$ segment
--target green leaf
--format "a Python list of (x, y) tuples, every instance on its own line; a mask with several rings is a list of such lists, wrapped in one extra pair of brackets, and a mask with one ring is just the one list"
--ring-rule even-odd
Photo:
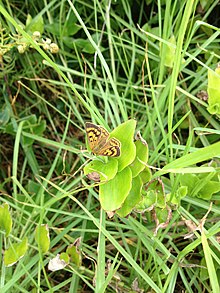
[(201, 265), (200, 272), (200, 277), (202, 281), (204, 281), (210, 278), (209, 277), (208, 271), (206, 267), (207, 267), (206, 262), (204, 257), (203, 257), (200, 262), (200, 267)]
[(132, 186), (132, 173), (129, 167), (126, 167), (128, 168), (124, 168), (121, 172), (118, 172), (116, 176), (111, 180), (104, 184), (100, 185), (99, 196), (100, 202), (103, 209), (107, 211), (114, 211), (120, 208), (128, 195), (130, 190)]
[(173, 63), (174, 61), (176, 48), (171, 44), (176, 45), (176, 40), (174, 35), (172, 35), (168, 41), (170, 43), (169, 45), (165, 44), (164, 43), (165, 48), (164, 53), (165, 51), (165, 55), (164, 62), (165, 66), (172, 68), (173, 67)]
[(11, 246), (5, 251), (4, 260), (4, 265), (8, 267), (13, 265), (14, 264), (25, 255), (26, 252), (28, 247), (28, 241), (26, 236), (20, 243), (11, 244)]
[(82, 259), (81, 254), (76, 245), (72, 244), (70, 245), (69, 245), (66, 251), (66, 252), (70, 257), (71, 262), (73, 262), (78, 267), (80, 267), (82, 262)]
[(187, 186), (188, 190), (188, 194), (191, 194), (192, 191), (195, 186), (198, 182), (199, 181), (198, 177), (194, 174), (190, 174), (190, 173), (188, 174), (184, 174), (180, 175), (179, 179), (180, 181), (181, 186)]
[(165, 208), (155, 208), (155, 212), (156, 218), (158, 222), (158, 224), (166, 223), (166, 222), (168, 218), (168, 210)]
[(36, 195), (39, 191), (41, 187), (41, 185), (37, 182), (33, 180), (29, 179), (27, 184), (26, 187), (27, 192), (32, 195)]
[[(20, 120), (20, 123), (23, 123), (23, 125), (22, 129), (26, 132), (37, 135), (42, 136), (43, 133), (46, 128), (46, 122), (47, 121), (39, 119), (38, 121), (36, 115), (31, 115), (26, 117)], [(6, 134), (7, 133), (13, 135), (15, 135), (17, 131), (17, 129), (13, 123), (8, 123), (5, 129)], [(29, 146), (33, 144), (34, 141), (35, 140), (26, 136), (22, 137), (22, 142), (23, 146)]]
[(216, 68), (214, 73), (212, 70), (208, 70), (208, 90), (207, 88), (208, 96), (208, 102), (209, 106), (207, 109), (210, 113), (211, 114), (220, 114), (220, 90), (219, 86), (220, 82), (220, 68)]
[(143, 183), (144, 184), (148, 183), (151, 179), (152, 176), (151, 171), (149, 167), (145, 167), (145, 168), (139, 175)]
[(32, 16), (29, 14), (27, 14), (26, 23), (26, 27), (30, 24), (32, 20)]
[(136, 147), (133, 141), (135, 129), (136, 127), (136, 121), (132, 119), (123, 123), (116, 128), (110, 133), (110, 137), (114, 137), (118, 139), (121, 143), (121, 155), (118, 159), (118, 170), (119, 172), (129, 165), (134, 161), (136, 154)]
[(100, 176), (100, 181), (105, 181), (110, 180), (114, 178), (118, 170), (118, 161), (113, 159), (114, 160), (109, 160), (108, 162), (104, 162), (100, 159), (94, 159), (84, 167), (84, 174), (87, 175), (94, 172), (99, 174)]
[(50, 243), (49, 229), (47, 224), (43, 224), (41, 225), (36, 227), (35, 234), (35, 240), (40, 248), (42, 253), (46, 253), (49, 249)]
[(132, 187), (125, 201), (120, 209), (116, 212), (119, 216), (124, 217), (128, 215), (136, 205), (140, 202), (141, 198), (141, 192), (143, 184), (141, 179), (140, 176), (136, 176), (132, 181)]
[[(64, 35), (67, 36), (72, 36), (77, 33), (80, 28), (81, 30), (81, 26), (79, 25), (77, 25), (77, 18), (73, 11), (69, 11), (71, 12), (69, 13), (67, 19), (65, 23), (64, 30)], [(80, 10), (84, 8), (79, 8), (78, 13), (80, 13)]]
[(62, 252), (60, 255), (60, 260), (62, 260), (67, 264), (69, 264), (69, 260), (70, 260), (69, 256), (66, 252)]
[[(37, 136), (42, 136), (42, 135), (46, 128), (46, 122), (45, 120), (41, 120), (37, 121), (37, 119), (35, 115), (31, 115), (33, 116), (28, 117), (28, 119), (26, 119), (23, 126), (23, 130), (32, 134), (39, 135)], [(22, 136), (22, 143), (23, 147), (25, 146), (29, 146), (33, 144), (34, 143), (34, 139), (24, 136)]]
[(154, 192), (155, 191), (149, 191), (147, 195), (143, 195), (141, 201), (134, 207), (135, 211), (138, 211), (136, 212), (141, 213), (148, 209), (151, 210), (151, 207), (153, 207), (155, 202), (156, 202), (156, 196)]
[[(207, 200), (211, 199), (212, 195), (220, 191), (220, 183), (218, 177), (215, 176), (215, 174), (206, 174), (201, 175), (189, 174), (182, 174), (184, 175), (180, 175), (180, 182), (181, 186), (186, 186), (188, 189), (188, 193), (190, 196), (202, 198), (202, 199)], [(213, 180), (212, 181), (210, 176), (211, 175)], [(215, 179), (217, 180), (215, 182), (214, 178)]]
[(3, 126), (7, 124), (10, 118), (10, 108), (6, 105), (2, 107), (1, 106), (0, 117), (0, 126)]
[(5, 203), (0, 206), (0, 228), (1, 230), (5, 230), (5, 234), (6, 238), (10, 233), (12, 228), (12, 221), (11, 216), (9, 210), (9, 205), (6, 203)]
[(141, 140), (137, 140), (136, 142), (135, 140), (136, 151), (136, 155), (135, 159), (131, 164), (129, 167), (130, 167), (132, 172), (132, 176), (135, 177), (142, 171), (143, 171), (146, 166), (145, 164), (147, 163), (148, 159), (148, 147), (146, 143), (147, 142), (143, 143)]
[[(214, 265), (218, 280), (220, 280), (220, 265), (218, 261), (219, 257), (220, 257), (220, 253), (219, 249), (213, 246), (211, 247), (212, 251), (213, 252), (211, 252), (213, 256), (215, 255), (215, 257), (214, 256), (213, 260)], [(200, 267), (201, 265), (200, 272), (200, 277), (202, 281), (208, 280), (209, 278), (209, 273), (207, 269), (207, 266), (205, 258), (203, 257), (200, 262)]]
[(197, 195), (197, 197), (207, 200), (211, 199), (214, 193), (216, 193), (220, 191), (220, 182), (212, 181), (208, 181), (210, 182), (207, 182), (203, 188), (201, 188)]
[(29, 14), (26, 22), (27, 24), (27, 25), (25, 29), (27, 31), (25, 32), (30, 32), (32, 33), (36, 31), (41, 32), (39, 33), (43, 34), (44, 28), (44, 23), (43, 18), (41, 14), (38, 15), (31, 19), (31, 17)]
[[(50, 33), (54, 35), (55, 36), (60, 36), (60, 24), (58, 22), (54, 22), (51, 24), (45, 24), (45, 31)], [(65, 34), (63, 34), (63, 38), (65, 38)]]
[(74, 40), (74, 44), (80, 49), (81, 49), (82, 52), (85, 52), (90, 54), (94, 54), (96, 51), (96, 50), (90, 42), (91, 41), (83, 39), (77, 38), (79, 39)]
[(139, 212), (142, 212), (148, 209), (150, 210), (154, 207), (159, 207), (157, 208), (164, 209), (166, 206), (166, 201), (163, 184), (161, 180), (154, 180), (148, 184), (145, 189), (142, 190), (142, 196), (143, 194), (141, 201), (135, 206), (135, 210)]
[(180, 186), (177, 190), (175, 194), (172, 196), (172, 200), (171, 197), (171, 193), (167, 194), (166, 197), (167, 201), (179, 206), (182, 198), (183, 198), (187, 195), (188, 191), (188, 187), (186, 186)]
[(148, 193), (150, 192), (152, 195), (152, 191), (154, 192), (156, 200), (154, 204), (155, 204), (156, 207), (162, 208), (162, 209), (166, 207), (166, 202), (165, 197), (164, 186), (161, 180), (158, 179), (153, 181), (148, 185), (147, 192), (148, 197), (149, 197)]

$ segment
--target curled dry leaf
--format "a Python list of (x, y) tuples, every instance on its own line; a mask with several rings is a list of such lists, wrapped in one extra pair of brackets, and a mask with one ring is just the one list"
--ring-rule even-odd
[(140, 140), (142, 143), (143, 144), (146, 146), (148, 146), (147, 142), (144, 140), (140, 133), (140, 131), (138, 131), (135, 136), (135, 140)]
[(87, 178), (96, 182), (100, 182), (100, 174), (96, 172), (91, 172), (93, 173), (89, 173), (87, 176)]
[(111, 219), (115, 214), (115, 212), (113, 211), (108, 211), (106, 212), (108, 217), (109, 218)]

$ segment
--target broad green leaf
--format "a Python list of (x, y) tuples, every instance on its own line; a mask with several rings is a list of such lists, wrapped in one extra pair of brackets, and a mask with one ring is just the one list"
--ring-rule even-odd
[(145, 168), (139, 175), (143, 183), (144, 184), (148, 183), (151, 179), (152, 176), (151, 171), (149, 167), (145, 167)]
[(32, 33), (36, 31), (41, 32), (39, 33), (43, 34), (44, 28), (44, 23), (42, 15), (38, 14), (40, 15), (38, 15), (31, 19), (31, 18), (30, 14), (27, 20), (27, 24), (28, 23), (25, 29), (27, 32), (31, 32)]
[(119, 158), (118, 159), (118, 170), (119, 172), (129, 165), (134, 161), (136, 154), (136, 147), (133, 140), (134, 138), (134, 134), (136, 126), (136, 121), (132, 119), (123, 123), (116, 128), (110, 133), (110, 137), (114, 137), (118, 139), (121, 143), (121, 154)]
[(35, 234), (35, 240), (40, 248), (42, 253), (46, 253), (49, 249), (50, 243), (49, 229), (47, 224), (43, 224), (41, 225), (36, 227)]
[(208, 102), (209, 106), (207, 109), (210, 113), (211, 114), (220, 114), (220, 90), (219, 86), (220, 82), (220, 68), (216, 68), (214, 73), (212, 70), (208, 70), (208, 90), (207, 88), (208, 94)]
[[(220, 183), (218, 177), (216, 177), (214, 172), (213, 174), (205, 174), (201, 175), (189, 174), (184, 174), (180, 176), (180, 182), (181, 186), (186, 186), (188, 189), (188, 193), (190, 196), (202, 198), (202, 199), (207, 200), (211, 199), (212, 195), (220, 191)], [(211, 180), (211, 178), (214, 179), (214, 178), (217, 180)]]
[(94, 172), (98, 173), (100, 177), (100, 181), (105, 181), (110, 180), (114, 178), (118, 170), (118, 161), (114, 159), (107, 162), (104, 162), (100, 159), (94, 159), (84, 167), (84, 174), (87, 175)]
[(207, 182), (203, 188), (198, 192), (197, 197), (207, 200), (211, 199), (213, 194), (219, 192), (220, 190), (220, 182), (212, 181), (208, 182)]
[(4, 230), (5, 231), (5, 235), (6, 237), (10, 234), (12, 227), (12, 221), (11, 216), (9, 210), (9, 205), (6, 203), (5, 203), (0, 206), (0, 230)]
[(128, 168), (124, 168), (121, 172), (118, 172), (116, 176), (111, 180), (104, 184), (100, 185), (99, 196), (100, 202), (103, 209), (107, 211), (114, 211), (120, 208), (128, 195), (130, 190), (132, 186), (132, 173), (129, 167), (126, 167)]
[(76, 45), (80, 50), (81, 48), (81, 51), (86, 53), (93, 54), (97, 51), (96, 50), (90, 42), (89, 40), (85, 39), (77, 38), (79, 39), (75, 39), (74, 41), (74, 45)]
[(132, 176), (135, 177), (142, 171), (143, 171), (146, 166), (146, 164), (148, 160), (148, 148), (147, 144), (144, 144), (141, 140), (137, 140), (136, 142), (135, 140), (136, 151), (136, 155), (135, 159), (131, 164), (129, 167), (130, 167), (132, 172)]
[[(78, 30), (82, 28), (81, 26), (77, 24), (77, 18), (74, 13), (75, 12), (71, 11), (70, 12), (68, 15), (67, 19), (65, 23), (65, 26), (63, 28), (64, 32), (63, 30), (63, 35), (66, 36), (72, 36), (78, 32)], [(79, 13), (80, 13), (79, 9), (80, 10), (84, 8), (79, 8), (78, 12)]]
[[(60, 36), (60, 24), (61, 23), (57, 22), (54, 21), (53, 23), (49, 24), (45, 24), (45, 31), (48, 33), (50, 33), (54, 35), (55, 36)], [(63, 42), (64, 40), (66, 35), (65, 34), (64, 32), (63, 34)]]
[(20, 243), (11, 244), (11, 246), (5, 251), (4, 260), (4, 265), (8, 267), (13, 265), (14, 264), (25, 255), (26, 252), (28, 247), (28, 241), (26, 236)]
[(141, 191), (143, 184), (141, 179), (140, 176), (136, 176), (132, 181), (132, 187), (125, 201), (120, 209), (115, 212), (121, 217), (124, 217), (128, 215), (136, 205), (137, 204), (140, 202), (141, 198)]
[(69, 245), (66, 251), (66, 252), (70, 257), (71, 262), (73, 262), (78, 267), (80, 267), (82, 262), (82, 259), (81, 254), (79, 250), (76, 245), (72, 244), (70, 245)]
[(192, 191), (195, 186), (199, 181), (198, 177), (194, 174), (187, 173), (187, 174), (180, 175), (179, 179), (180, 181), (181, 186), (187, 186), (188, 190), (188, 194), (191, 194)]

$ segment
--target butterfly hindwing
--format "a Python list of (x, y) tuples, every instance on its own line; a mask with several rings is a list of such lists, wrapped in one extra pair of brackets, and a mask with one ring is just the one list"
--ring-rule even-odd
[(102, 149), (100, 149), (100, 154), (104, 156), (107, 156), (116, 157), (120, 156), (120, 143), (117, 139), (113, 138), (109, 139), (111, 140), (108, 140)]
[(115, 157), (120, 156), (120, 145), (121, 147), (120, 141), (115, 138), (112, 138), (108, 139), (109, 137), (109, 133), (104, 127), (88, 122), (86, 124), (86, 130), (88, 142), (89, 146), (94, 154), (98, 155), (105, 156)]

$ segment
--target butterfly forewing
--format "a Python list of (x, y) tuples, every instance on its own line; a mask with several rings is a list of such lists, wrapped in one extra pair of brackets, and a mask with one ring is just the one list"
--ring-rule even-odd
[(104, 127), (88, 122), (86, 124), (86, 129), (89, 146), (94, 154), (98, 155), (115, 157), (120, 156), (120, 145), (121, 147), (120, 141), (115, 138), (108, 139), (109, 137), (109, 133)]
[(87, 122), (86, 125), (86, 129), (87, 135), (89, 146), (93, 152), (94, 150), (94, 149), (98, 144), (101, 139), (102, 135), (103, 137), (102, 130), (99, 126), (98, 126), (92, 123)]

